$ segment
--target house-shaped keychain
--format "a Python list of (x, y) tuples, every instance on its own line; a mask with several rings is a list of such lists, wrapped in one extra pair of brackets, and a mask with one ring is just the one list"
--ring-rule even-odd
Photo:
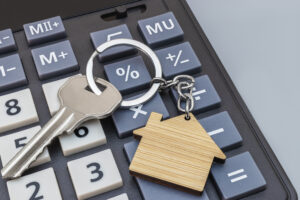
[(191, 191), (201, 193), (204, 189), (213, 161), (224, 161), (227, 157), (207, 133), (194, 116), (190, 113), (190, 119), (186, 120), (184, 114), (161, 122), (162, 115), (157, 113), (151, 113), (150, 117), (145, 127), (133, 131), (136, 138), (140, 139), (139, 145), (129, 168), (131, 174), (143, 178), (165, 185), (182, 188)]

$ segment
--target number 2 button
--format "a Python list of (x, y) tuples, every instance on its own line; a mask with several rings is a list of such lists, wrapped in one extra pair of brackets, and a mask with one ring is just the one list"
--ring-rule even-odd
[(0, 133), (27, 125), (38, 121), (39, 120), (37, 114), (35, 107), (30, 90), (29, 89), (25, 89), (20, 91), (1, 96), (0, 97), (0, 116), (2, 116), (0, 122)]
[(121, 187), (123, 184), (120, 174), (110, 149), (108, 149), (101, 152), (97, 153), (75, 160), (68, 162), (68, 167), (69, 171), (78, 200), (86, 199), (93, 196), (98, 195), (111, 190)]
[(8, 192), (9, 192), (10, 200), (60, 200), (62, 199), (56, 178), (53, 168), (49, 168), (42, 171), (37, 172), (29, 175), (24, 176), (20, 178), (13, 180), (7, 182)]

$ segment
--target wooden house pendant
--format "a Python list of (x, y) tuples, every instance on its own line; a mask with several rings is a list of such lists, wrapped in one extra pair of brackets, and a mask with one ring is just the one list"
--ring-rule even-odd
[(213, 161), (225, 161), (226, 156), (207, 133), (194, 116), (190, 113), (190, 120), (186, 120), (184, 114), (177, 117), (162, 121), (162, 114), (152, 112), (145, 127), (133, 131), (134, 136), (141, 140), (129, 168), (131, 174), (148, 180), (154, 181), (161, 184), (187, 190), (194, 192), (201, 193), (204, 189)]

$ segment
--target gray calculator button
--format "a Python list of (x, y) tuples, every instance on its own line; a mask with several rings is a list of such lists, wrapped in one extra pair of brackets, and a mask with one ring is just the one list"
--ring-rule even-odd
[(104, 66), (104, 69), (107, 77), (110, 82), (123, 94), (125, 94), (134, 91), (138, 89), (143, 89), (148, 85), (150, 85), (151, 77), (141, 56), (136, 56), (138, 57), (135, 57), (110, 64)]
[[(132, 36), (126, 24), (122, 25), (106, 29), (91, 33), (90, 35), (93, 45), (95, 49), (100, 45), (106, 42), (114, 39), (123, 38), (132, 39)], [(133, 47), (125, 46), (117, 46), (119, 47), (114, 47), (107, 50), (99, 55), (99, 60), (104, 61), (115, 58), (127, 55), (136, 51)]]
[(200, 123), (204, 128), (207, 132), (213, 139), (219, 147), (223, 150), (228, 150), (236, 147), (242, 144), (242, 138), (239, 133), (239, 132), (233, 122), (227, 111), (223, 112), (219, 113), (199, 120)]
[(141, 30), (142, 35), (149, 46), (154, 47), (179, 40), (183, 38), (184, 33), (172, 12), (170, 12), (157, 16), (141, 20), (138, 21), (138, 25), (140, 32)]
[(11, 29), (7, 29), (0, 31), (0, 53), (4, 53), (15, 50), (17, 49), (13, 34)]
[[(194, 98), (194, 103), (195, 103), (193, 111), (194, 113), (198, 113), (212, 108), (213, 107), (218, 106), (221, 102), (221, 100), (219, 96), (212, 83), (207, 75), (205, 75), (195, 78), (195, 85), (193, 89), (193, 93), (192, 94)], [(173, 88), (171, 91), (174, 100), (177, 104), (178, 94)]]
[(27, 40), (30, 45), (33, 45), (50, 41), (61, 38), (66, 36), (66, 34), (64, 26), (62, 20), (60, 16), (55, 16), (57, 17), (50, 18), (35, 22), (23, 25), (23, 26)]
[[(132, 135), (132, 131), (138, 128), (145, 126), (152, 111), (153, 112), (157, 112), (163, 114), (164, 119), (169, 117), (169, 114), (159, 94), (156, 94), (153, 98), (144, 104), (134, 107), (127, 109), (120, 109), (114, 112), (112, 116), (117, 132), (120, 138), (123, 138)], [(135, 96), (131, 98), (136, 98), (136, 96)]]
[(196, 73), (201, 71), (201, 64), (198, 58), (189, 42), (186, 42), (181, 44), (162, 49), (155, 52), (157, 55), (162, 65), (163, 69), (163, 76), (168, 79), (180, 74), (191, 74)]
[(14, 54), (9, 56), (1, 58), (0, 59), (0, 92), (4, 91), (20, 86), (27, 84), (27, 80), (24, 71), (20, 58), (18, 54)]
[[(169, 187), (165, 186), (152, 182), (139, 178), (135, 178), (142, 195), (145, 200), (198, 200), (209, 200), (209, 199), (206, 192), (205, 191), (200, 195), (202, 196), (192, 194)], [(138, 141), (133, 141), (124, 145), (124, 151), (127, 158), (129, 162), (131, 162), (138, 146)]]
[(70, 42), (67, 40), (68, 41), (59, 42), (54, 44), (33, 49), (32, 54), (34, 61), (39, 77), (41, 80), (46, 79), (51, 77), (78, 70), (79, 68), (78, 63), (71, 46)]
[(263, 176), (257, 166), (255, 162), (249, 152), (243, 153), (230, 158), (228, 158), (224, 164), (214, 164), (211, 170), (213, 178), (223, 199), (228, 200), (232, 200), (239, 199), (246, 196), (264, 189), (266, 186), (266, 182)]

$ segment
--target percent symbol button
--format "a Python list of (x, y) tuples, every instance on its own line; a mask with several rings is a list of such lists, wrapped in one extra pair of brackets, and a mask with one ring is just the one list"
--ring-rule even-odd
[(137, 56), (132, 58), (126, 59), (121, 61), (106, 65), (104, 67), (105, 72), (108, 79), (122, 94), (126, 94), (140, 90), (145, 88), (150, 85), (151, 78), (146, 66), (141, 56)]

